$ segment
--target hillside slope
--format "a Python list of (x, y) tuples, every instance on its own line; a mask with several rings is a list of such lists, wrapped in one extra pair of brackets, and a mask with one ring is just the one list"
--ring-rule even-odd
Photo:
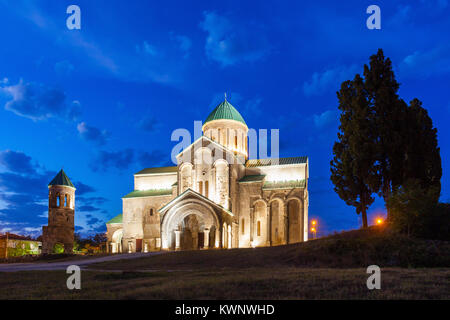
[(196, 251), (183, 251), (131, 260), (124, 260), (95, 264), (90, 267), (94, 268), (116, 270), (132, 270), (155, 269), (170, 270), (187, 269), (194, 270), (201, 269), (271, 267), (269, 266), (302, 267), (346, 268), (359, 268), (375, 264), (381, 267), (450, 267), (450, 242), (418, 239), (412, 239), (393, 233), (386, 228), (378, 227), (373, 227), (366, 230), (357, 230), (345, 232), (327, 237), (302, 243), (275, 247), (248, 249), (214, 250)]

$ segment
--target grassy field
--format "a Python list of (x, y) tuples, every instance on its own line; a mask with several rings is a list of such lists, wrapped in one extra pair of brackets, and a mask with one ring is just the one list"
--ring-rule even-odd
[(262, 268), (254, 268), (239, 270), (216, 270), (160, 272), (102, 272), (82, 271), (81, 290), (67, 290), (66, 285), (67, 274), (63, 271), (47, 272), (43, 271), (8, 273), (0, 274), (0, 299), (450, 299), (450, 269), (410, 269), (392, 268), (382, 269), (381, 290), (368, 290), (366, 286), (367, 275), (365, 269), (358, 268), (354, 269), (290, 268), (285, 267), (280, 269)]
[(184, 270), (260, 268), (300, 267), (311, 268), (360, 268), (375, 264), (382, 268), (387, 267), (417, 268), (428, 267), (439, 267), (450, 268), (450, 242), (412, 239), (394, 234), (382, 228), (372, 228), (368, 230), (356, 230), (308, 242), (276, 247), (245, 249), (190, 251), (173, 252), (161, 255), (131, 260), (125, 260), (101, 263), (90, 266), (94, 268), (108, 270)]
[[(43, 271), (0, 273), (0, 299), (450, 299), (450, 242), (411, 239), (396, 235), (382, 228), (373, 229), (352, 231), (304, 243), (270, 248), (193, 251), (174, 252), (129, 260), (111, 261), (89, 265), (89, 271), (82, 271), (82, 289), (70, 291), (66, 287), (67, 274), (63, 271)], [(368, 290), (366, 284), (368, 276), (365, 269), (373, 263), (381, 267), (381, 290)]]

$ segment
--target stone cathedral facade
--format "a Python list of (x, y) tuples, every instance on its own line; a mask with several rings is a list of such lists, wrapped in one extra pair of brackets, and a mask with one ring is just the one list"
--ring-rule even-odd
[(273, 246), (308, 241), (308, 180), (309, 170), (308, 157), (296, 157), (273, 159), (248, 159), (248, 127), (240, 113), (225, 99), (210, 113), (202, 127), (203, 135), (178, 154), (176, 166), (148, 168), (134, 174), (134, 190), (123, 197), (123, 212), (107, 222), (108, 251), (113, 253), (126, 252), (145, 252), (159, 250), (186, 250), (224, 248), (239, 248)]

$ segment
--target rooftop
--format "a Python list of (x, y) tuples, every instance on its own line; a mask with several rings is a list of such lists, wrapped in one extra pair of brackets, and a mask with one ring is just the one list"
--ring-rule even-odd
[(150, 190), (146, 190), (142, 191), (138, 190), (133, 191), (123, 197), (124, 199), (128, 198), (147, 197), (151, 196), (155, 196), (172, 195), (172, 189), (152, 189)]
[(75, 188), (74, 186), (63, 170), (62, 168), (60, 171), (49, 184), (49, 186), (61, 185), (62, 186), (68, 186), (74, 188)]
[[(24, 240), (31, 241), (35, 241), (37, 240), (33, 240), (30, 236), (24, 236), (11, 233), (8, 233), (8, 239), (11, 240)], [(0, 234), (0, 239), (6, 239), (7, 235), (5, 234)]]
[(167, 166), (165, 167), (159, 167), (147, 168), (140, 171), (135, 174), (135, 175), (152, 174), (156, 174), (173, 173), (177, 172), (177, 166)]
[(305, 155), (300, 157), (294, 157), (278, 158), (256, 159), (251, 159), (246, 162), (246, 167), (255, 167), (266, 166), (279, 165), (283, 165), (302, 164), (307, 163), (308, 159)]
[(115, 224), (122, 223), (123, 221), (123, 215), (121, 212), (120, 214), (116, 216), (107, 222), (105, 223), (108, 224)]
[(278, 182), (270, 181), (266, 181), (263, 186), (263, 189), (276, 189), (295, 188), (305, 188), (306, 186), (306, 181), (304, 180), (291, 180), (289, 181), (276, 181)]
[(265, 176), (266, 175), (248, 175), (243, 177), (238, 181), (240, 183), (261, 182), (264, 180)]
[(208, 122), (215, 120), (219, 120), (224, 119), (237, 121), (243, 123), (245, 126), (246, 124), (243, 118), (233, 105), (230, 104), (226, 99), (218, 105), (209, 115), (205, 121), (205, 125)]

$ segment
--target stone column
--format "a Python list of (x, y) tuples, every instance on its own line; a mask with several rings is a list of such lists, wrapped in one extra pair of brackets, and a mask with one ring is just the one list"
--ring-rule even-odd
[(219, 227), (216, 227), (215, 236), (215, 247), (218, 248), (220, 247), (220, 232)]
[(180, 236), (181, 232), (180, 230), (176, 230), (174, 231), (176, 236), (175, 250), (179, 250), (181, 249), (180, 246)]
[(168, 236), (170, 235), (166, 235), (164, 231), (161, 231), (161, 234), (162, 248), (160, 249), (164, 250), (168, 250), (169, 248), (169, 243)]
[(270, 204), (269, 204), (266, 209), (267, 210), (266, 214), (267, 220), (266, 218), (267, 224), (267, 242), (267, 246), (271, 246), (271, 232), (272, 228), (271, 209)]
[(226, 231), (228, 231), (227, 235), (228, 249), (231, 249), (232, 247), (232, 236), (231, 238), (232, 233), (231, 229), (231, 225), (228, 225), (228, 230)]
[[(255, 218), (254, 207), (251, 207), (250, 210), (250, 242), (251, 244), (254, 239), (255, 221)], [(241, 221), (242, 223), (242, 218)]]
[(204, 249), (208, 249), (209, 247), (209, 236), (210, 230), (208, 229), (204, 229)]
[(283, 244), (289, 244), (289, 206), (288, 202), (285, 202), (284, 207), (284, 239), (285, 243)]

